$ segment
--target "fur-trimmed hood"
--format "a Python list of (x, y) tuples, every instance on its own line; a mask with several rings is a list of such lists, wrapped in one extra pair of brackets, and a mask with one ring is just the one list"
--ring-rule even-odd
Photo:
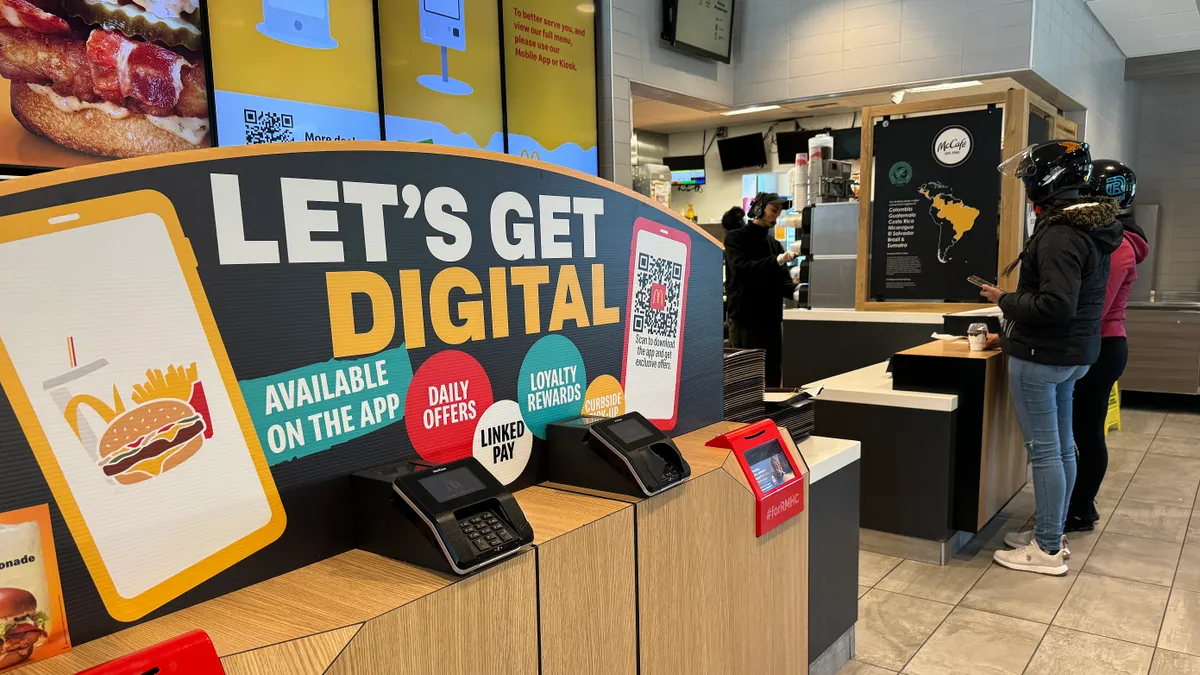
[(1067, 225), (1088, 233), (1104, 255), (1111, 255), (1120, 245), (1123, 238), (1123, 228), (1117, 218), (1119, 211), (1118, 201), (1110, 197), (1079, 197), (1075, 198), (1052, 200), (1037, 216), (1035, 234), (1044, 228), (1060, 225)]
[(1029, 237), (1021, 254), (1005, 268), (1004, 276), (1011, 274), (1019, 262), (1027, 257), (1027, 253), (1047, 231), (1054, 227), (1063, 226), (1073, 227), (1089, 235), (1103, 255), (1111, 255), (1120, 245), (1123, 239), (1123, 228), (1117, 218), (1119, 211), (1117, 199), (1109, 197), (1078, 197), (1063, 199), (1055, 199), (1040, 207), (1033, 234)]

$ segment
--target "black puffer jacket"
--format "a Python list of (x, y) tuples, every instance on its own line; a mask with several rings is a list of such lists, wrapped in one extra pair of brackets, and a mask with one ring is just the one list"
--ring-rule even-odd
[(1034, 232), (1021, 255), (1021, 272), (1017, 291), (1000, 296), (999, 304), (1007, 323), (1003, 340), (1005, 352), (1015, 357), (1043, 364), (1067, 366), (1090, 365), (1098, 359), (1100, 348), (1100, 325), (1109, 271), (1109, 257), (1122, 241), (1122, 228), (1116, 220), (1118, 209), (1116, 199), (1101, 197), (1055, 200), (1038, 215)]

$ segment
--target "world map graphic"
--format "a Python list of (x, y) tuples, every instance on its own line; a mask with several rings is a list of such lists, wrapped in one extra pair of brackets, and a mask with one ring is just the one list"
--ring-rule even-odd
[(953, 258), (952, 249), (974, 226), (980, 214), (980, 210), (968, 205), (962, 200), (954, 196), (951, 188), (939, 182), (929, 182), (920, 186), (919, 193), (931, 202), (929, 212), (932, 219), (939, 228), (939, 236), (937, 248), (937, 256), (940, 263), (949, 263)]

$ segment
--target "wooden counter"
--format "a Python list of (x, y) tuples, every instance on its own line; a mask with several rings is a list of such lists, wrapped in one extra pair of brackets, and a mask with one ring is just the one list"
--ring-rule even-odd
[(953, 526), (961, 531), (976, 532), (983, 528), (1021, 488), (1027, 480), (1027, 459), (1020, 430), (1010, 396), (1007, 375), (1007, 357), (999, 350), (971, 351), (965, 340), (937, 341), (899, 352), (892, 358), (893, 384), (896, 389), (954, 394), (959, 397), (954, 474), (954, 503)]
[(228, 675), (373, 675), (378, 673), (499, 674), (525, 675), (537, 672), (540, 659), (543, 673), (636, 673), (636, 644), (633, 535), (633, 509), (627, 504), (535, 487), (515, 493), (536, 533), (535, 547), (501, 564), (466, 578), (444, 575), (362, 551), (354, 550), (79, 646), (65, 654), (15, 670), (22, 675), (69, 675), (196, 628), (204, 629), (212, 639)]
[(630, 504), (533, 486), (514, 495), (534, 528), (538, 568), (538, 594), (540, 627), (541, 675), (637, 675), (636, 585), (634, 539), (634, 510)]
[[(808, 510), (760, 538), (755, 536), (755, 496), (731, 452), (704, 446), (713, 437), (744, 425), (721, 423), (673, 439), (693, 471), (689, 481), (648, 499), (629, 498), (635, 509), (637, 540), (638, 615), (640, 630), (641, 675), (757, 673), (807, 673), (808, 539)], [(800, 467), (806, 465), (784, 430), (787, 448)], [(805, 467), (805, 503), (808, 498), (808, 471)]]
[[(686, 483), (647, 500), (619, 501), (538, 486), (514, 494), (535, 531), (534, 547), (468, 578), (452, 577), (355, 550), (81, 645), (71, 652), (15, 671), (21, 675), (68, 675), (199, 627), (209, 632), (228, 675), (532, 675), (698, 675), (749, 672), (806, 674), (808, 670), (808, 509), (761, 538), (755, 536), (755, 498), (732, 453), (703, 446), (711, 437), (742, 425), (723, 423), (675, 439), (694, 472)], [(831, 446), (821, 457), (831, 470), (842, 460)], [(802, 468), (805, 462), (785, 432), (787, 450)], [(804, 498), (807, 505), (809, 471), (805, 468)]]

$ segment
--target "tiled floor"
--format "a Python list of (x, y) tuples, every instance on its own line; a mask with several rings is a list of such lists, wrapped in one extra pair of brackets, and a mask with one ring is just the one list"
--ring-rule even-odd
[(949, 566), (938, 566), (865, 551), (860, 552), (857, 657), (839, 675), (964, 675), (1200, 675), (1200, 505), (1196, 501), (1200, 477), (1200, 415), (1125, 410), (1122, 431), (1109, 435), (1110, 459), (1108, 476), (1097, 503), (1102, 517), (1095, 532), (1070, 535), (1070, 574), (1058, 578), (1008, 570), (992, 564), (990, 557), (1008, 531), (1031, 529), (1034, 508), (1032, 486), (1027, 486)]

